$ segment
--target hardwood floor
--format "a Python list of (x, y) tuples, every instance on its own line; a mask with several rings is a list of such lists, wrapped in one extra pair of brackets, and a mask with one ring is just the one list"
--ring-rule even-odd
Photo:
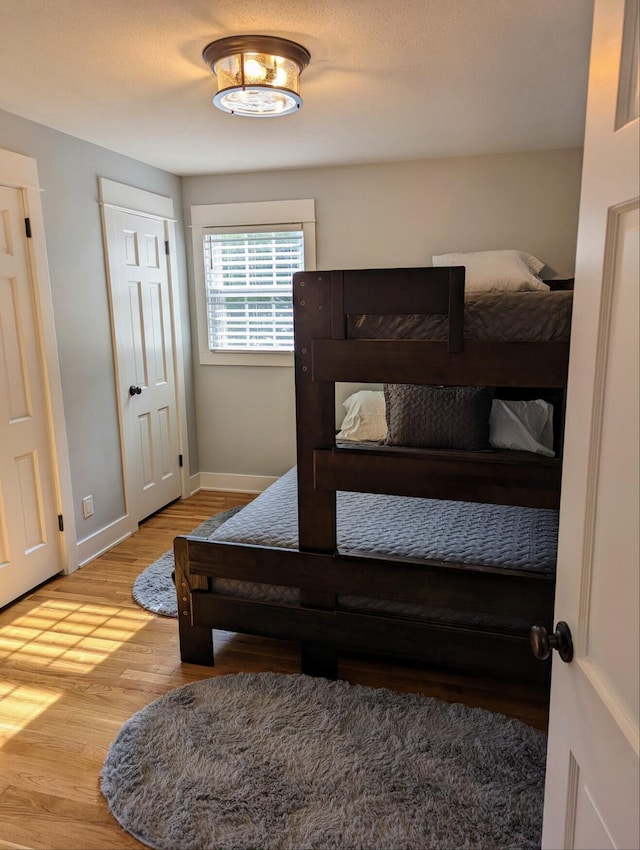
[[(201, 492), (187, 500), (176, 502), (145, 522), (136, 534), (69, 577), (56, 577), (0, 613), (0, 848), (58, 850), (112, 850), (143, 847), (111, 818), (99, 789), (99, 775), (108, 747), (122, 724), (136, 711), (174, 687), (211, 676), (240, 671), (299, 672), (299, 649), (292, 643), (215, 631), (216, 668), (180, 664), (176, 620), (155, 616), (135, 605), (130, 595), (134, 578), (171, 546), (175, 534), (185, 534), (214, 513), (251, 501), (250, 495)], [(538, 728), (547, 728), (547, 700), (519, 686), (353, 657), (342, 659), (340, 676), (350, 682), (414, 692), (502, 712), (523, 720)]]

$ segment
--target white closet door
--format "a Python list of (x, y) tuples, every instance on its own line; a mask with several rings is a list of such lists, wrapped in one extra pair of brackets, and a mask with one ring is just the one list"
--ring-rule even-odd
[(21, 191), (0, 185), (0, 607), (62, 570), (57, 538), (59, 534), (51, 440), (47, 415), (45, 378), (35, 305), (36, 301), (26, 242), (25, 219)]
[(118, 381), (118, 391), (124, 441), (124, 454), (128, 510), (133, 521), (138, 522), (180, 496), (179, 443), (171, 307), (163, 221), (129, 212), (106, 207), (104, 211), (111, 294), (111, 302)]

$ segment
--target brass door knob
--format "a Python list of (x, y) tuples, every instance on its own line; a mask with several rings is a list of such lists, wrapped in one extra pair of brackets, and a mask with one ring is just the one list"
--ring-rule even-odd
[(538, 625), (531, 626), (530, 635), (530, 640), (532, 651), (535, 657), (541, 660), (547, 659), (553, 649), (557, 650), (562, 660), (568, 663), (572, 661), (573, 655), (573, 646), (571, 634), (569, 627), (565, 621), (558, 621), (555, 632), (550, 635), (544, 626)]

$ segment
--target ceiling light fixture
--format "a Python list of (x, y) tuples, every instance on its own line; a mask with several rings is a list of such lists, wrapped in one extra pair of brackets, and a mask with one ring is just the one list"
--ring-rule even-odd
[(210, 43), (203, 49), (203, 58), (216, 76), (218, 91), (213, 100), (214, 105), (228, 113), (253, 117), (266, 117), (290, 114), (300, 108), (302, 101), (299, 91), (299, 75), (309, 63), (310, 54), (303, 46), (284, 38), (256, 35), (226, 37)]

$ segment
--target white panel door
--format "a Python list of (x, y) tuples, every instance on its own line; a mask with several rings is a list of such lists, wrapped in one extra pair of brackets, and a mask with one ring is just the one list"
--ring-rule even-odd
[(117, 368), (119, 401), (124, 439), (124, 456), (128, 511), (133, 521), (138, 522), (180, 496), (179, 447), (171, 311), (163, 221), (106, 207), (104, 211), (110, 276), (111, 301)]
[(46, 392), (35, 305), (35, 296), (26, 243), (25, 220), (21, 191), (0, 185), (0, 608), (62, 570), (57, 538), (59, 534), (53, 463), (46, 404)]
[(556, 619), (570, 624), (576, 656), (566, 664), (554, 653), (543, 837), (543, 848), (638, 848), (640, 844), (639, 679), (639, 300), (639, 261), (638, 0), (596, 0), (590, 73), (578, 243), (560, 525)]

